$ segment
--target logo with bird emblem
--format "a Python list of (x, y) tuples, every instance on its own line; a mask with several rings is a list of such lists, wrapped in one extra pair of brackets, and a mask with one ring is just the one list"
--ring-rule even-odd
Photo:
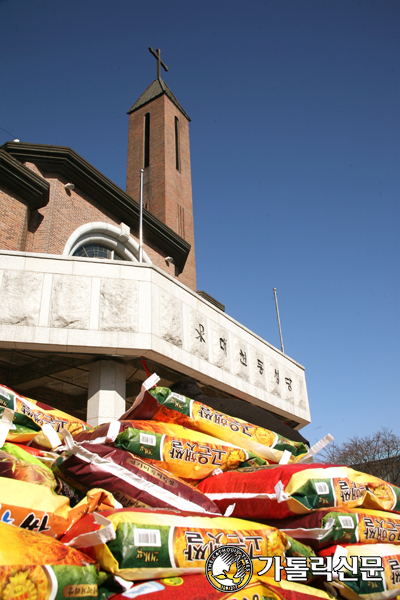
[(225, 545), (217, 548), (210, 554), (206, 562), (205, 573), (210, 584), (216, 589), (220, 591), (236, 591), (245, 587), (249, 582), (252, 576), (253, 570), (252, 562), (248, 554), (239, 547), (232, 545)]

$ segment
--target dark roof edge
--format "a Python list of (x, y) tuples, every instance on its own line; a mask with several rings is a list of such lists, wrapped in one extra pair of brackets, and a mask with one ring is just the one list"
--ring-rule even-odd
[(170, 99), (188, 120), (189, 121), (191, 121), (190, 117), (182, 107), (175, 96), (170, 89), (166, 83), (160, 78), (159, 80), (161, 84), (161, 85), (164, 90), (166, 94)]
[[(102, 204), (109, 210), (113, 210), (131, 227), (138, 232), (139, 224), (139, 203), (135, 200), (69, 147), (17, 142), (6, 142), (0, 148), (21, 162), (32, 162), (40, 169), (50, 172), (58, 172)], [(147, 210), (143, 208), (143, 225), (144, 241), (151, 242), (169, 255), (173, 256), (177, 266), (182, 272), (192, 246)], [(24, 169), (23, 165), (19, 165)]]
[(224, 305), (210, 295), (204, 291), (200, 290), (197, 290), (197, 294), (201, 297), (209, 302), (223, 312), (225, 312), (225, 305)]
[[(153, 81), (147, 89), (133, 105), (126, 114), (130, 114), (136, 111), (150, 103), (154, 100), (165, 94), (170, 100), (179, 110), (187, 119), (190, 123), (191, 120), (189, 116), (180, 104), (175, 96), (164, 81), (160, 78)], [(140, 103), (140, 100), (146, 93), (151, 86), (157, 81), (160, 85), (161, 91), (148, 99)]]
[(148, 105), (150, 103), (154, 100), (166, 94), (166, 92), (165, 91), (161, 91), (160, 93), (156, 95), (145, 101), (139, 105), (135, 108), (135, 103), (128, 112), (127, 110), (127, 114), (130, 114), (138, 110), (144, 106)]
[(0, 149), (0, 181), (10, 189), (28, 201), (29, 207), (32, 211), (43, 207), (48, 203), (49, 197), (49, 184), (46, 180), (35, 173), (30, 169), (19, 162), (4, 150)]

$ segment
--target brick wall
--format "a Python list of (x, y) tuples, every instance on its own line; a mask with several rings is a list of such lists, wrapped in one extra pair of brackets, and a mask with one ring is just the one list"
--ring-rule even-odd
[(27, 237), (27, 224), (29, 216), (29, 209), (28, 204), (24, 199), (8, 190), (7, 188), (3, 188), (0, 192), (0, 220), (1, 224), (0, 231), (0, 246), (2, 249), (16, 251), (24, 251)]
[(56, 254), (62, 254), (66, 243), (73, 232), (82, 225), (95, 221), (99, 221), (119, 226), (120, 220), (116, 218), (99, 203), (77, 188), (70, 191), (65, 190), (64, 186), (68, 182), (53, 174), (45, 174), (45, 178), (50, 184), (49, 204), (37, 211), (41, 218), (39, 226), (34, 234), (33, 252)]
[[(196, 289), (196, 277), (194, 239), (189, 132), (189, 122), (165, 94), (130, 114), (128, 147), (127, 192), (136, 199), (139, 199), (140, 189), (140, 170), (144, 164), (144, 124), (146, 112), (150, 114), (150, 162), (144, 173), (144, 205), (153, 214), (191, 244), (191, 250), (183, 272), (177, 278), (191, 289)], [(180, 169), (176, 169), (175, 130), (175, 120), (177, 116), (179, 127)]]
[[(76, 187), (71, 191), (67, 192), (63, 186), (68, 182), (54, 174), (41, 174), (36, 167), (33, 170), (45, 178), (50, 184), (49, 202), (44, 208), (30, 212), (26, 202), (6, 188), (0, 191), (0, 216), (2, 223), (0, 230), (0, 249), (61, 255), (70, 236), (79, 226), (92, 222), (105, 222), (119, 227), (121, 220), (108, 211), (105, 207)], [(147, 242), (144, 236), (144, 249), (152, 263), (171, 275), (175, 277), (175, 267), (171, 264), (167, 265), (165, 261), (165, 252), (160, 250), (155, 244)], [(131, 237), (139, 241), (138, 232), (132, 232)], [(30, 168), (35, 166), (31, 164), (24, 164)]]

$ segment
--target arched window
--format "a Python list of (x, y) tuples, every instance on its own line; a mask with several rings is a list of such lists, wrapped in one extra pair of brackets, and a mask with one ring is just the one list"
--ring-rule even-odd
[(73, 253), (73, 256), (81, 256), (91, 258), (104, 258), (112, 260), (126, 260), (125, 258), (119, 255), (116, 251), (99, 244), (89, 243), (84, 243), (77, 248)]
[[(119, 227), (110, 224), (99, 222), (93, 222), (83, 225), (75, 230), (68, 240), (63, 251), (63, 255), (68, 255), (92, 258), (138, 262), (139, 258), (139, 244), (130, 235), (130, 231), (128, 226), (124, 224)], [(152, 263), (145, 251), (143, 251), (143, 262), (150, 264)]]

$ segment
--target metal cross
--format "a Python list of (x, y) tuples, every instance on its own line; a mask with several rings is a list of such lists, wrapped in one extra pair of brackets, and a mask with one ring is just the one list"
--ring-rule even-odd
[(160, 49), (157, 49), (155, 53), (152, 47), (149, 47), (149, 51), (154, 55), (157, 60), (157, 78), (160, 79), (161, 77), (161, 66), (163, 67), (165, 71), (168, 71), (168, 67), (165, 64), (161, 59), (161, 53)]

